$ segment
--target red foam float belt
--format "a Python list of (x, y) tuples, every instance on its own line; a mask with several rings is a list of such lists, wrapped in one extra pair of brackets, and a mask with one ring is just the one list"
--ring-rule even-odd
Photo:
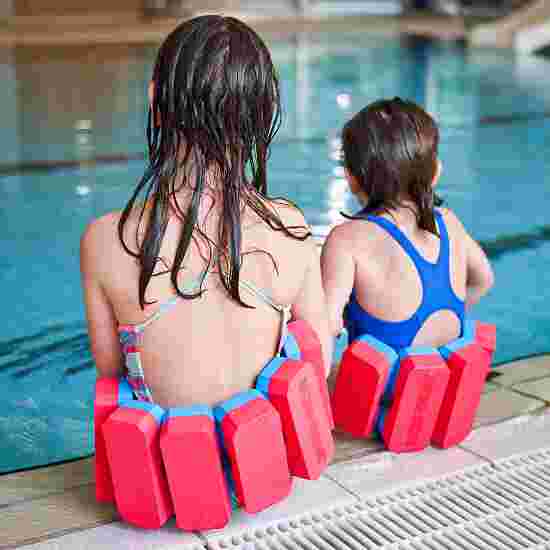
[(344, 353), (332, 398), (333, 410), (336, 426), (357, 437), (370, 437), (376, 418), (376, 427), (387, 447), (394, 452), (418, 451), (431, 444), (445, 448), (460, 443), (470, 433), (496, 343), (496, 331), (494, 325), (467, 320), (462, 337), (439, 349), (418, 347), (402, 350), (399, 356), (390, 348), (371, 336), (365, 335), (355, 340)]
[[(275, 405), (256, 389), (241, 393), (211, 409), (200, 406), (165, 410), (148, 402), (130, 400), (130, 392), (120, 401), (121, 389), (127, 390), (124, 380), (100, 379), (96, 386), (96, 443), (99, 455), (98, 495), (106, 501), (110, 489), (122, 519), (142, 528), (160, 528), (175, 512), (177, 526), (188, 531), (222, 528), (230, 520), (233, 485), (236, 501), (249, 513), (258, 512), (287, 497), (292, 487), (292, 474), (317, 479), (333, 455), (334, 446), (313, 367), (308, 363), (281, 358), (277, 370), (270, 364), (263, 374), (271, 372), (269, 378), (259, 376), (258, 387), (265, 381), (267, 393)], [(224, 472), (224, 456), (228, 461), (230, 473)]]

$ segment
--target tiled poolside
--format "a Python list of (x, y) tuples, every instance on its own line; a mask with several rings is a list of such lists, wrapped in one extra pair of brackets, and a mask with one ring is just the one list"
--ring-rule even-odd
[[(337, 451), (333, 463), (318, 481), (306, 481), (295, 478), (293, 494), (284, 502), (254, 516), (240, 511), (234, 514), (230, 526), (219, 532), (187, 534), (177, 529), (173, 520), (159, 531), (144, 531), (120, 522), (113, 506), (96, 503), (94, 494), (93, 459), (89, 458), (0, 477), (0, 548), (24, 548), (46, 550), (93, 550), (97, 548), (142, 549), (203, 548), (208, 545), (222, 548), (234, 538), (240, 544), (260, 529), (266, 529), (308, 514), (340, 505), (344, 505), (424, 482), (428, 479), (444, 477), (465, 469), (550, 447), (550, 355), (523, 360), (493, 369), (485, 388), (475, 422), (476, 428), (463, 444), (445, 451), (432, 448), (419, 453), (397, 455), (385, 451), (378, 441), (353, 439), (336, 431)], [(264, 532), (266, 537), (278, 535), (276, 530)]]

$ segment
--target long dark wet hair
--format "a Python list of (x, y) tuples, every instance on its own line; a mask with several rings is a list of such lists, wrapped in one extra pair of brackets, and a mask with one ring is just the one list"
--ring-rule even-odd
[[(270, 145), (280, 125), (280, 95), (278, 78), (267, 47), (253, 30), (236, 18), (208, 15), (186, 21), (169, 34), (159, 50), (153, 73), (154, 95), (148, 115), (147, 139), (149, 152), (148, 167), (122, 214), (118, 227), (119, 238), (126, 252), (137, 258), (140, 266), (138, 291), (141, 308), (146, 304), (145, 293), (156, 266), (171, 209), (184, 221), (173, 264), (169, 269), (173, 287), (180, 297), (192, 299), (201, 296), (205, 273), (198, 293), (183, 293), (178, 284), (178, 274), (192, 239), (201, 238), (209, 247), (208, 267), (217, 264), (219, 277), (231, 297), (243, 306), (250, 307), (241, 300), (239, 290), (239, 277), (241, 265), (241, 206), (251, 208), (271, 229), (301, 241), (312, 235), (306, 226), (285, 226), (275, 209), (266, 206), (267, 192), (266, 165)], [(205, 234), (197, 224), (199, 209), (209, 170), (214, 170), (221, 184), (222, 206), (216, 243)], [(142, 191), (144, 196), (136, 234), (138, 250), (133, 252), (124, 241), (124, 228)], [(174, 193), (185, 188), (191, 192), (191, 200), (185, 213), (179, 206)], [(283, 199), (268, 199), (294, 206), (291, 202)], [(269, 255), (277, 272), (277, 264), (268, 252), (255, 250)], [(145, 217), (147, 202), (151, 211)], [(179, 186), (176, 175), (183, 176)]]
[(443, 202), (433, 191), (432, 183), (437, 171), (439, 132), (435, 121), (422, 109), (412, 102), (397, 97), (391, 100), (379, 100), (367, 106), (345, 124), (342, 134), (344, 165), (356, 179), (360, 188), (367, 196), (367, 204), (360, 214), (355, 216), (344, 215), (351, 219), (361, 218), (369, 214), (391, 213), (394, 209), (404, 206), (410, 208), (405, 201), (413, 201), (418, 226), (422, 229), (438, 235), (434, 214), (434, 206), (440, 206)]

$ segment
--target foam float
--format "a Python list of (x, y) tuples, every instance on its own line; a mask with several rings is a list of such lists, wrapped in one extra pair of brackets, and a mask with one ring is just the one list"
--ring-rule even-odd
[(372, 433), (381, 398), (391, 371), (395, 369), (399, 357), (394, 350), (370, 335), (363, 335), (352, 342), (344, 352), (338, 373), (332, 398), (332, 409), (336, 426), (356, 437), (367, 437)]
[(103, 377), (96, 380), (95, 388), (94, 411), (95, 468), (96, 490), (96, 500), (100, 502), (114, 502), (114, 491), (113, 486), (102, 429), (104, 424), (111, 414), (121, 405), (125, 402), (133, 399), (131, 387), (125, 379), (112, 377)]
[(117, 509), (123, 519), (129, 523), (140, 527), (153, 529), (161, 527), (173, 514), (174, 510), (164, 469), (159, 442), (161, 424), (165, 413), (161, 407), (142, 401), (130, 401), (122, 404), (116, 411), (112, 413), (103, 425), (103, 432), (112, 478)]
[(228, 522), (231, 515), (231, 503), (226, 478), (223, 469), (217, 432), (212, 408), (206, 406), (198, 405), (181, 408), (172, 408), (168, 410), (163, 422), (160, 437), (160, 446), (176, 517), (176, 526), (187, 531), (194, 531), (223, 528)]
[(281, 356), (310, 363), (313, 367), (322, 401), (323, 408), (331, 430), (335, 427), (327, 384), (322, 347), (317, 334), (307, 322), (302, 320), (296, 320), (287, 324), (288, 334), (283, 347)]
[(377, 422), (377, 428), (387, 448), (393, 452), (409, 452), (422, 450), (429, 445), (449, 380), (449, 369), (437, 349), (430, 347), (409, 347), (399, 353), (399, 367), (395, 377), (395, 386), (389, 390), (390, 405), (382, 405)]
[(271, 403), (280, 415), (285, 442), (290, 472), (296, 476), (308, 479), (318, 479), (322, 472), (326, 468), (334, 453), (334, 442), (329, 421), (325, 413), (323, 397), (319, 389), (318, 379), (311, 363), (282, 357), (271, 360), (257, 378), (256, 387)]
[(491, 354), (480, 345), (477, 330), (478, 324), (469, 322), (465, 324), (464, 333), (462, 337), (440, 348), (440, 352), (446, 361), (450, 371), (450, 378), (432, 437), (432, 444), (442, 448), (447, 448), (463, 441), (471, 431), (476, 413), (490, 366)]
[(290, 493), (292, 482), (288, 464), (280, 417), (271, 403), (258, 391), (254, 389), (238, 394), (214, 407), (214, 415), (223, 438), (224, 447), (231, 465), (231, 471), (235, 486), (236, 497), (245, 510), (250, 513), (258, 512), (285, 498)]

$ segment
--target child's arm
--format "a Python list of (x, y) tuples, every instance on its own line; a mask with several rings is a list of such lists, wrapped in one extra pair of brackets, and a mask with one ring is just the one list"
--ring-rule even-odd
[(465, 303), (467, 308), (471, 307), (477, 303), (483, 295), (485, 295), (494, 284), (494, 275), (488, 259), (486, 255), (480, 246), (468, 233), (460, 221), (452, 211), (445, 209), (447, 218), (453, 223), (457, 230), (458, 239), (465, 245), (466, 269), (466, 292)]
[(352, 246), (347, 224), (343, 224), (332, 229), (323, 246), (321, 257), (321, 267), (323, 283), (327, 302), (328, 313), (330, 322), (331, 334), (335, 336), (343, 330), (343, 312), (353, 288), (355, 273), (355, 264), (352, 253)]
[(466, 291), (466, 297), (465, 301), (467, 309), (476, 304), (482, 296), (486, 294), (494, 284), (494, 274), (488, 259), (486, 255), (478, 243), (464, 230), (467, 256)]
[(123, 372), (123, 364), (117, 329), (117, 322), (112, 307), (107, 298), (100, 282), (100, 270), (103, 234), (105, 226), (104, 219), (99, 219), (89, 225), (81, 239), (80, 257), (81, 275), (88, 326), (88, 332), (92, 355), (94, 359), (98, 376), (111, 377), (121, 376)]
[(305, 243), (308, 247), (308, 264), (301, 289), (292, 307), (292, 312), (293, 318), (307, 321), (316, 332), (320, 340), (322, 347), (324, 359), (326, 377), (330, 372), (333, 349), (333, 342), (329, 332), (329, 322), (327, 314), (325, 294), (322, 285), (318, 251), (314, 242), (311, 239)]

